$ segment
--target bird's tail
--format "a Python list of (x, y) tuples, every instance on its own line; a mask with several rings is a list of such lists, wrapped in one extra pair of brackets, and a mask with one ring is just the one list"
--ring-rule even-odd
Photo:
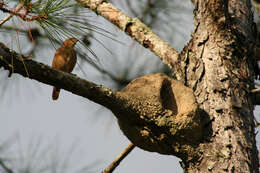
[(57, 100), (59, 96), (60, 90), (60, 88), (53, 87), (52, 99), (55, 100)]

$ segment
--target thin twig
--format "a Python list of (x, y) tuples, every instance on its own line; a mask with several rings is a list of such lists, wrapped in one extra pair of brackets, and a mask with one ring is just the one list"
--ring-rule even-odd
[(249, 92), (253, 93), (257, 93), (260, 92), (260, 88), (255, 88), (257, 89), (253, 89)]
[(3, 169), (8, 173), (15, 173), (8, 167), (7, 167), (5, 163), (0, 159), (0, 164)]
[(255, 0), (253, 2), (253, 4), (254, 6), (259, 16), (260, 16), (260, 5), (259, 1)]
[(260, 126), (260, 122), (255, 122), (255, 128), (256, 128)]
[[(14, 16), (14, 13), (12, 13), (7, 16), (1, 21), (0, 22), (0, 27), (2, 25), (12, 17)], [(16, 13), (20, 11), (24, 6), (24, 5), (22, 2), (15, 10), (14, 12)]]
[(259, 83), (255, 83), (255, 85), (260, 87), (260, 84)]
[(114, 169), (118, 166), (123, 159), (134, 149), (135, 146), (132, 142), (123, 152), (119, 154), (113, 162), (103, 171), (101, 172), (104, 173), (112, 173)]

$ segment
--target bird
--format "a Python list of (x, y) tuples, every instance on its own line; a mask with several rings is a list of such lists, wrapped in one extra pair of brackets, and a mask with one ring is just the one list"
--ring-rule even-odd
[[(71, 37), (73, 38), (69, 38), (64, 41), (61, 47), (56, 50), (52, 63), (52, 68), (55, 69), (70, 73), (76, 65), (77, 59), (76, 51), (74, 49), (75, 44), (79, 41), (77, 38)], [(57, 100), (59, 96), (60, 90), (60, 88), (54, 86), (53, 88), (52, 97), (53, 100)]]

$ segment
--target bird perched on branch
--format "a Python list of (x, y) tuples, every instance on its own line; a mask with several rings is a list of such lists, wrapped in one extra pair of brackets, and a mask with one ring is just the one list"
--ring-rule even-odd
[[(74, 68), (77, 61), (76, 50), (75, 52), (74, 47), (78, 40), (77, 38), (70, 38), (66, 40), (65, 40), (60, 48), (56, 50), (53, 61), (52, 62), (52, 68), (60, 70), (66, 72), (70, 73), (73, 69)], [(60, 88), (53, 87), (52, 99), (55, 100), (57, 100), (59, 96), (60, 90)]]

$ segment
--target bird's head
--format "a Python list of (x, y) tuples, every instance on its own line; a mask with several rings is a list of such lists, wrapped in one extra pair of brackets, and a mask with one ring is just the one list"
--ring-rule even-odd
[(73, 38), (70, 38), (64, 41), (63, 46), (65, 47), (69, 47), (73, 48), (77, 42), (78, 41), (80, 40), (76, 38), (71, 37)]

